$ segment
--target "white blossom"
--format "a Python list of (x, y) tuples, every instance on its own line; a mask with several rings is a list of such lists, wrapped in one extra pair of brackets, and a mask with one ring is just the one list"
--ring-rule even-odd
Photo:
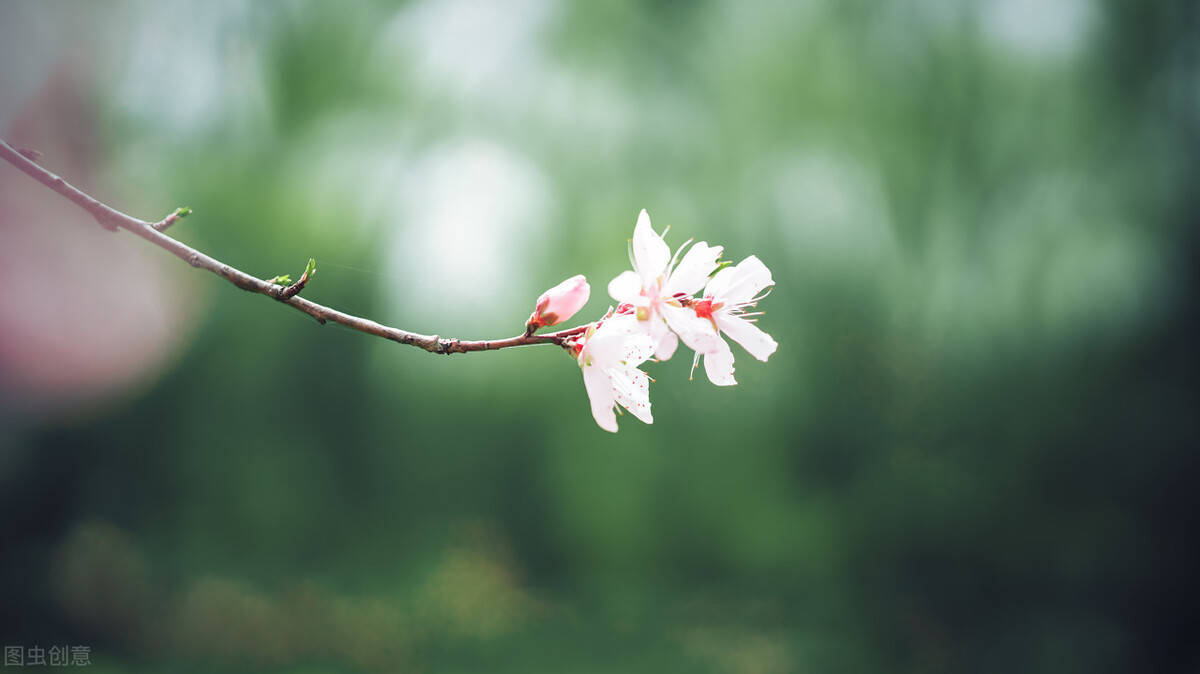
[(702, 288), (711, 273), (716, 269), (723, 247), (700, 242), (693, 245), (676, 265), (676, 261), (686, 244), (672, 257), (663, 237), (653, 230), (647, 212), (642, 209), (637, 221), (632, 241), (632, 263), (635, 270), (623, 272), (611, 281), (608, 287), (609, 293), (624, 309), (628, 306), (638, 321), (638, 329), (652, 337), (658, 360), (668, 360), (673, 354), (681, 338), (694, 351), (706, 353), (720, 349), (720, 339), (710, 322), (697, 317), (695, 313), (685, 308), (680, 300), (689, 298)]
[(649, 398), (649, 376), (637, 367), (653, 356), (654, 347), (651, 338), (638, 330), (635, 316), (610, 316), (601, 321), (598, 327), (592, 326), (571, 345), (582, 372), (586, 391), (590, 400), (593, 417), (602, 429), (612, 432), (618, 431), (614, 405), (620, 406), (645, 423), (653, 423)]
[[(722, 269), (709, 280), (702, 299), (690, 302), (690, 309), (700, 319), (709, 321), (714, 328), (739, 344), (754, 357), (764, 362), (776, 351), (778, 345), (774, 339), (755, 325), (759, 312), (749, 312), (767, 293), (762, 292), (774, 285), (770, 270), (753, 254), (735, 266)], [(719, 346), (711, 351), (696, 353), (693, 368), (703, 356), (705, 370), (711, 382), (723, 386), (733, 385), (737, 383), (734, 377), (734, 359), (731, 349), (723, 339), (719, 339)]]

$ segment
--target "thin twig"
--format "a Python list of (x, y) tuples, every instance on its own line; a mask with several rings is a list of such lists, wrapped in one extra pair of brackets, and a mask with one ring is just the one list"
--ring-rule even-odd
[(521, 335), (504, 339), (474, 341), (420, 334), (380, 324), (372, 320), (351, 315), (311, 301), (296, 295), (303, 286), (301, 282), (285, 287), (260, 279), (221, 262), (160, 232), (185, 214), (181, 208), (155, 224), (130, 216), (99, 201), (33, 161), (4, 141), (0, 139), (0, 157), (86, 211), (104, 227), (113, 231), (123, 229), (169, 252), (194, 267), (211, 272), (244, 290), (268, 296), (311, 316), (322, 324), (330, 321), (358, 331), (441, 354), (462, 353), (540, 344), (554, 344), (562, 346), (568, 338), (586, 331), (586, 325), (546, 334)]

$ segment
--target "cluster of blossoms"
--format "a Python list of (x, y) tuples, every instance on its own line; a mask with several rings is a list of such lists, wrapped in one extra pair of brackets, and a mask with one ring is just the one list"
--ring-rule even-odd
[[(618, 305), (610, 308), (602, 318), (561, 342), (580, 365), (593, 416), (601, 428), (614, 432), (618, 430), (614, 408), (619, 405), (645, 423), (652, 423), (649, 395), (650, 377), (638, 367), (652, 358), (665, 361), (673, 356), (680, 340), (694, 352), (693, 369), (701, 362), (710, 381), (719, 386), (735, 385), (733, 352), (723, 337), (728, 337), (764, 363), (777, 347), (777, 343), (753, 323), (761, 312), (749, 312), (774, 284), (769, 270), (756, 256), (749, 256), (735, 266), (719, 260), (724, 247), (686, 241), (673, 256), (663, 237), (653, 230), (645, 209), (638, 217), (632, 240), (631, 261), (634, 270), (622, 272), (608, 284), (608, 292)], [(591, 290), (585, 278), (579, 274), (542, 294), (527, 325), (527, 334), (567, 320), (587, 302)]]

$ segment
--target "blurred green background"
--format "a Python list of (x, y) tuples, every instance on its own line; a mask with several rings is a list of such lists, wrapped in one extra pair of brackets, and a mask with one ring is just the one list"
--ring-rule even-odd
[(736, 347), (739, 387), (688, 381), (688, 354), (651, 365), (654, 425), (625, 416), (615, 436), (594, 426), (577, 367), (553, 346), (443, 357), (326, 325), (193, 270), (128, 234), (111, 235), (9, 166), (0, 166), (0, 634), (3, 645), (88, 644), (94, 671), (633, 672), (1012, 672), (1197, 671), (1197, 241), (1200, 108), (1200, 12), (1195, 2), (1118, 0), (565, 2), (17, 2), (0, 2), (0, 118), (8, 141), (44, 151), (43, 164), (124, 211), (152, 220), (185, 203), (197, 211), (170, 234), (258, 277), (299, 273), (310, 255), (320, 268), (305, 297), (409, 330), (475, 339), (517, 334), (540, 291), (577, 272), (592, 280), (591, 317), (606, 309), (605, 284), (628, 265), (625, 242), (642, 207), (674, 246), (691, 237), (725, 245), (729, 260), (758, 254), (778, 282), (760, 323), (781, 345), (766, 365)]

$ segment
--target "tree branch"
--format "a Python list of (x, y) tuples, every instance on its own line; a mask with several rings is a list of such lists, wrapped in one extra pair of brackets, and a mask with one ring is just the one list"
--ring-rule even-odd
[(31, 177), (80, 207), (107, 229), (114, 231), (123, 229), (169, 252), (194, 267), (211, 272), (244, 290), (264, 295), (288, 305), (312, 317), (322, 324), (330, 321), (358, 331), (441, 354), (462, 353), (540, 344), (564, 345), (565, 340), (586, 330), (586, 325), (547, 334), (521, 335), (504, 339), (474, 341), (420, 334), (384, 325), (371, 320), (344, 313), (298, 296), (303, 283), (282, 286), (257, 278), (217, 260), (166, 235), (163, 231), (186, 214), (185, 209), (178, 209), (158, 222), (152, 223), (130, 216), (103, 203), (73, 186), (59, 176), (47, 170), (4, 141), (0, 139), (0, 157)]

